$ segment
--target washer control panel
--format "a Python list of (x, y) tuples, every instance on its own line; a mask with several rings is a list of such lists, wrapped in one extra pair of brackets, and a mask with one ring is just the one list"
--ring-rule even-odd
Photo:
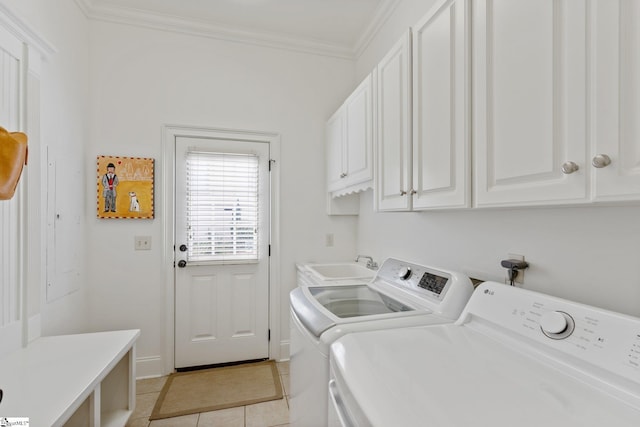
[(447, 277), (440, 276), (429, 272), (425, 272), (419, 282), (418, 285), (420, 288), (425, 289), (439, 295), (441, 294), (448, 281)]
[(392, 258), (387, 258), (382, 264), (375, 277), (369, 285), (376, 290), (382, 293), (387, 294), (416, 308), (428, 310), (452, 321), (457, 320), (472, 294), (475, 288), (468, 276), (460, 272), (421, 265)]
[(544, 346), (535, 346), (542, 350), (547, 346), (565, 355), (578, 358), (636, 382), (640, 385), (640, 319), (613, 312), (494, 282), (485, 282), (478, 287), (471, 298), (463, 313), (462, 318), (470, 319), (470, 325), (475, 320), (483, 319), (510, 331), (518, 336), (532, 340)]
[(446, 272), (407, 262), (389, 258), (383, 264), (378, 272), (377, 279), (381, 279), (388, 283), (405, 290), (435, 299), (441, 300), (447, 292), (452, 275)]

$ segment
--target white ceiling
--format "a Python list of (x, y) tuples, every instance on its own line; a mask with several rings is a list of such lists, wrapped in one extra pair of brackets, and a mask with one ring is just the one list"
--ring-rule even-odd
[(109, 20), (211, 36), (218, 38), (235, 38), (240, 41), (285, 47), (344, 57), (355, 57), (400, 0), (75, 0), (88, 16), (95, 19)]

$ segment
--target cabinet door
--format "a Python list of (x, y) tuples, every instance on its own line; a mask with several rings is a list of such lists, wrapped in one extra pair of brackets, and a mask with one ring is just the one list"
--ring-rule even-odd
[(331, 192), (341, 188), (344, 175), (343, 159), (344, 155), (343, 151), (344, 129), (344, 111), (341, 107), (327, 122), (326, 127), (326, 159), (327, 181), (327, 190)]
[(594, 145), (592, 155), (605, 154), (611, 159), (611, 163), (605, 167), (597, 168), (590, 165), (594, 178), (594, 198), (601, 201), (612, 200), (638, 199), (640, 192), (640, 29), (638, 25), (640, 18), (640, 3), (636, 0), (611, 0), (603, 2), (595, 2), (594, 7), (595, 36), (594, 61), (595, 99), (592, 103)]
[(411, 84), (410, 31), (403, 37), (380, 62), (377, 67), (377, 111), (376, 130), (377, 160), (376, 183), (376, 201), (377, 209), (381, 211), (390, 210), (406, 210), (411, 209), (411, 126), (411, 105), (410, 88)]
[[(477, 206), (525, 205), (568, 203), (586, 200), (587, 177), (586, 152), (586, 7), (586, 0), (473, 0), (473, 138), (475, 146), (475, 193)], [(562, 173), (565, 162), (572, 162), (580, 169), (570, 173)], [(571, 164), (567, 163), (567, 172), (571, 171)]]
[(469, 0), (451, 0), (446, 2), (412, 29), (413, 37), (413, 187), (413, 209), (467, 207), (470, 203), (470, 151), (469, 61)]
[(343, 161), (346, 166), (346, 175), (344, 179), (344, 186), (349, 186), (372, 180), (373, 175), (372, 142), (372, 98), (371, 75), (368, 75), (361, 83), (347, 100), (344, 106), (345, 123), (346, 127), (345, 152), (346, 157)]

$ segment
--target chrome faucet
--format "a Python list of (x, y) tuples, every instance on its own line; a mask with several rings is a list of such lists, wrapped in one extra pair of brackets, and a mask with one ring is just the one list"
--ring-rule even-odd
[(358, 254), (354, 262), (359, 262), (360, 258), (367, 259), (367, 262), (366, 267), (370, 269), (375, 270), (378, 268), (378, 264), (375, 262), (371, 256), (359, 255)]

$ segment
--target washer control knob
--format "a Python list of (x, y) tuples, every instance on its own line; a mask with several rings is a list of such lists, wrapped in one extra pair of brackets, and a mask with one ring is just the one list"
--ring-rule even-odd
[(558, 311), (551, 311), (543, 314), (540, 320), (540, 327), (542, 331), (547, 337), (555, 339), (562, 339), (568, 337), (572, 333), (575, 326), (573, 319), (566, 313)]
[(412, 273), (411, 268), (407, 266), (402, 266), (404, 267), (401, 267), (398, 273), (398, 277), (403, 280), (404, 280), (408, 279), (411, 275)]

